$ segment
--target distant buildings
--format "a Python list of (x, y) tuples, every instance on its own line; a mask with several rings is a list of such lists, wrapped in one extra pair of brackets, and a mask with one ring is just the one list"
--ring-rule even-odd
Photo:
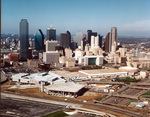
[(20, 23), (20, 59), (23, 60), (27, 60), (29, 55), (28, 53), (29, 43), (29, 29), (28, 24), (29, 26), (27, 19), (22, 19)]
[(47, 40), (56, 40), (56, 29), (54, 28), (52, 28), (52, 26), (49, 28), (47, 28)]
[(39, 51), (44, 51), (44, 36), (41, 30), (42, 29), (39, 29), (36, 34), (35, 37), (35, 49)]

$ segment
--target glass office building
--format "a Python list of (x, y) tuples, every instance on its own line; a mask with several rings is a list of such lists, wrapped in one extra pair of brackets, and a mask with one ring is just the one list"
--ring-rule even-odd
[(36, 34), (35, 37), (35, 49), (39, 51), (44, 51), (44, 36), (42, 31), (40, 30), (42, 29), (39, 29)]
[(29, 31), (28, 24), (29, 26), (27, 19), (22, 19), (20, 23), (20, 60), (24, 60), (22, 61), (26, 60), (25, 61), (27, 60), (29, 55), (28, 56), (29, 52)]

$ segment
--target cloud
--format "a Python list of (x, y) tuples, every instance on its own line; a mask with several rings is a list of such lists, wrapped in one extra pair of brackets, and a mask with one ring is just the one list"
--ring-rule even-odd
[(125, 24), (121, 26), (118, 27), (120, 31), (137, 31), (135, 32), (143, 31), (141, 32), (147, 31), (145, 32), (150, 31), (150, 20), (141, 20), (143, 21), (138, 21), (127, 24)]

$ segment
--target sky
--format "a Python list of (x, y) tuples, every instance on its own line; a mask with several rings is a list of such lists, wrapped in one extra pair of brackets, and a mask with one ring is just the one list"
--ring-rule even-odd
[(27, 19), (29, 24), (29, 34), (35, 34), (39, 28), (42, 30), (45, 35), (46, 33), (46, 29), (50, 27), (50, 23), (51, 25), (56, 28), (56, 32), (58, 35), (67, 31), (68, 30), (73, 34), (80, 32), (86, 34), (87, 30), (91, 29), (93, 32), (97, 32), (102, 35), (106, 35), (110, 31), (111, 27), (117, 27), (118, 32), (118, 36), (150, 37), (150, 0), (1, 0), (1, 33), (12, 33), (19, 34), (19, 24), (22, 19)]

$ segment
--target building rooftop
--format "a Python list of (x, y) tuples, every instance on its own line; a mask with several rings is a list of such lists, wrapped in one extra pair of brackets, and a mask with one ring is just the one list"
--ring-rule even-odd
[(68, 83), (55, 84), (47, 86), (44, 86), (45, 88), (49, 90), (58, 91), (69, 92), (76, 93), (77, 92), (85, 86), (83, 85), (76, 84), (72, 82), (70, 83), (71, 82), (67, 82)]

